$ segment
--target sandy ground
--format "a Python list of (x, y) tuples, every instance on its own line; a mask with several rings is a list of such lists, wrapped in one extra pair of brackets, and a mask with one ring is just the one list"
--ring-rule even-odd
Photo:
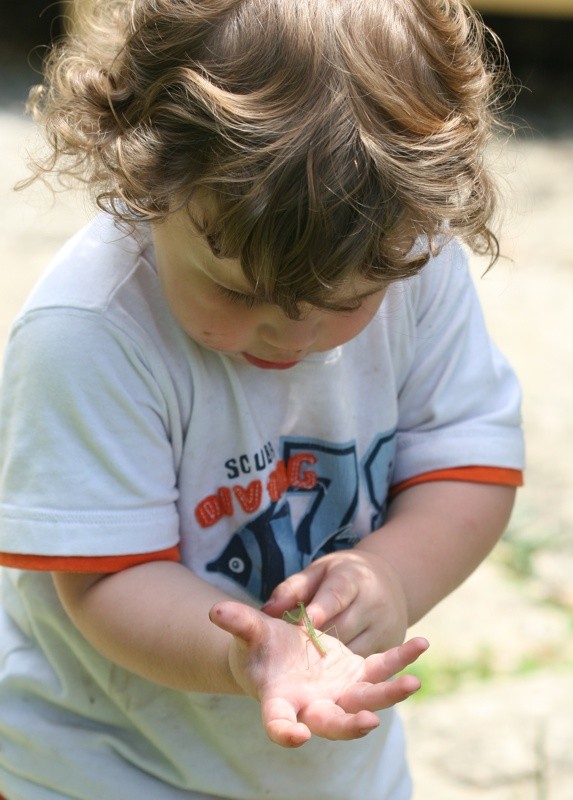
[[(480, 277), (484, 265), (473, 259), (474, 272), (491, 332), (516, 369), (523, 384), (525, 429), (528, 443), (527, 483), (520, 495), (508, 535), (481, 570), (415, 628), (433, 641), (422, 672), (429, 689), (420, 700), (404, 705), (416, 788), (415, 800), (573, 800), (573, 645), (573, 506), (571, 450), (573, 439), (573, 104), (562, 83), (549, 80), (527, 126), (518, 137), (495, 148), (494, 157), (502, 178), (506, 198), (502, 242), (503, 259), (485, 278)], [(11, 185), (25, 174), (24, 153), (34, 143), (32, 127), (22, 114), (22, 97), (28, 77), (12, 67), (3, 71), (0, 88), (0, 354), (8, 334), (9, 326), (30, 288), (56, 249), (91, 213), (80, 195), (61, 196), (54, 203), (40, 187), (14, 195)]]

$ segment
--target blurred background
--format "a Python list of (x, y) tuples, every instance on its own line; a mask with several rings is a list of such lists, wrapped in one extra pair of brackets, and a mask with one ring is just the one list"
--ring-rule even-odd
[[(573, 463), (570, 456), (573, 445), (573, 53), (573, 0), (475, 0), (475, 5), (505, 45), (520, 94), (508, 115), (514, 132), (493, 144), (491, 151), (504, 196), (500, 238), (503, 257), (487, 276), (480, 260), (472, 257), (472, 268), (491, 333), (515, 367), (523, 384), (525, 429), (528, 445), (528, 471), (508, 532), (485, 564), (451, 597), (442, 603), (412, 631), (428, 636), (433, 646), (418, 669), (425, 685), (419, 697), (403, 705), (418, 800), (573, 800)], [(74, 13), (73, 3), (49, 3), (44, 0), (24, 0), (4, 4), (0, 37), (0, 359), (11, 322), (36, 279), (60, 244), (94, 213), (79, 192), (53, 196), (39, 185), (17, 195), (11, 190), (16, 181), (26, 176), (26, 153), (37, 146), (32, 123), (23, 114), (28, 87), (36, 81), (47, 46), (64, 31), (64, 14)]]

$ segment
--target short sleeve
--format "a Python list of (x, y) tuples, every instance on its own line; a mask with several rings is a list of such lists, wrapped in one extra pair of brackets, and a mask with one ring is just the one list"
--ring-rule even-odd
[(400, 483), (420, 474), (458, 467), (487, 466), (509, 470), (523, 470), (524, 454), (520, 409), (520, 386), (513, 371), (489, 336), (464, 253), (456, 243), (452, 243), (422, 271), (415, 289), (410, 296), (413, 336), (409, 345), (412, 350), (408, 369), (399, 388), (399, 413), (395, 483)]
[(96, 557), (161, 552), (174, 548), (178, 541), (177, 480), (171, 439), (175, 413), (168, 391), (154, 371), (147, 344), (99, 313), (70, 308), (31, 311), (15, 325), (6, 353), (0, 412), (0, 552), (22, 555)]

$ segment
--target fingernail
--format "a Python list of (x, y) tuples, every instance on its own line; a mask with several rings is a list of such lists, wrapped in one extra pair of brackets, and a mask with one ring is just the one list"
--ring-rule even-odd
[(363, 728), (359, 730), (359, 735), (364, 736), (371, 732), (378, 727), (378, 725), (374, 725), (372, 726), (367, 728)]

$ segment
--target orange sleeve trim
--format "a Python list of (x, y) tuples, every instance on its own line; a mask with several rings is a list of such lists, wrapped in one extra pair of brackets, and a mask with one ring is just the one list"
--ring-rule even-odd
[(521, 470), (481, 466), (467, 466), (433, 471), (414, 476), (391, 487), (389, 495), (393, 497), (402, 491), (418, 484), (434, 481), (453, 481), (470, 482), (517, 487), (523, 485), (523, 474)]
[(166, 550), (145, 553), (116, 556), (43, 556), (23, 554), (0, 553), (0, 566), (31, 570), (89, 573), (107, 573), (118, 572), (127, 568), (154, 561), (166, 560), (171, 561), (180, 561), (179, 547), (175, 546)]

